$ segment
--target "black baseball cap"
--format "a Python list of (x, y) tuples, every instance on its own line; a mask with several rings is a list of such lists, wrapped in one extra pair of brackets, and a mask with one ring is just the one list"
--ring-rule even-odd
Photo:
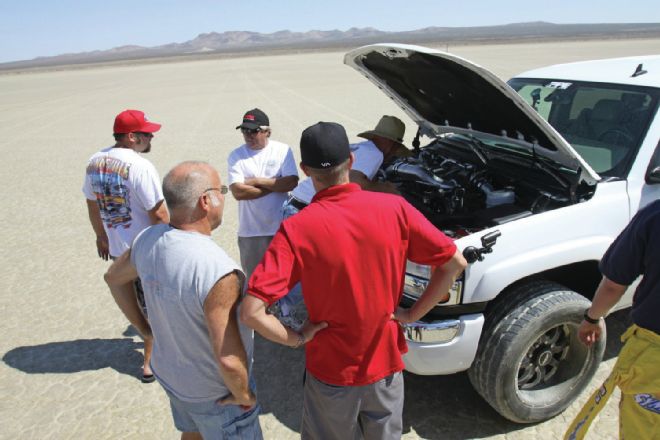
[(329, 122), (320, 122), (307, 128), (302, 133), (300, 141), (301, 160), (303, 165), (313, 168), (322, 169), (334, 167), (348, 160), (350, 156), (350, 150), (348, 138), (345, 130), (343, 126), (337, 123)]
[(242, 128), (251, 129), (256, 129), (264, 126), (267, 127), (270, 125), (268, 116), (264, 112), (257, 108), (247, 111), (246, 112), (240, 125), (235, 128), (238, 129)]

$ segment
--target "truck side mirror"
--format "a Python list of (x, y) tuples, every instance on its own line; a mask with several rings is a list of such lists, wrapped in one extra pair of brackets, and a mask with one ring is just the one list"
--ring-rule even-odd
[(660, 141), (655, 149), (654, 153), (652, 157), (646, 172), (645, 178), (646, 184), (656, 184), (660, 183)]
[(660, 166), (653, 167), (647, 174), (646, 178), (646, 182), (649, 184), (656, 184), (660, 183)]
[(477, 248), (473, 246), (469, 246), (463, 250), (463, 255), (467, 262), (471, 264), (477, 261), (483, 261), (484, 257), (484, 254), (490, 253), (493, 251), (492, 247), (496, 244), (497, 238), (501, 236), (501, 233), (498, 229), (481, 237), (482, 248)]

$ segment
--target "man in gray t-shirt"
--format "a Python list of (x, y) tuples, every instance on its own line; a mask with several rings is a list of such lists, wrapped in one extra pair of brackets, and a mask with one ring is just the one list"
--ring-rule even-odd
[[(170, 224), (155, 225), (144, 230), (135, 240), (132, 247), (114, 262), (106, 274), (106, 279), (116, 301), (129, 320), (141, 333), (155, 336), (151, 366), (155, 376), (169, 397), (175, 426), (183, 433), (182, 437), (201, 435), (204, 439), (225, 438), (261, 438), (258, 416), (259, 408), (249, 380), (253, 345), (253, 333), (237, 320), (237, 309), (245, 278), (239, 267), (211, 238), (211, 231), (220, 225), (227, 186), (221, 185), (219, 174), (212, 166), (202, 162), (184, 162), (171, 170), (164, 179), (163, 192), (171, 214)], [(142, 279), (151, 324), (142, 318), (135, 302), (129, 295), (130, 282), (138, 276)]]

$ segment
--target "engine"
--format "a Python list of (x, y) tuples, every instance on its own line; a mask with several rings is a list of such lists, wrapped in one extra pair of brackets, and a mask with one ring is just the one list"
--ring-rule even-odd
[(397, 159), (382, 170), (381, 178), (394, 183), (405, 198), (425, 215), (435, 226), (454, 235), (462, 235), (524, 217), (565, 204), (566, 200), (523, 183), (516, 176), (508, 177), (499, 172), (494, 172), (488, 164), (457, 159), (443, 152), (442, 143), (435, 143), (421, 150), (416, 156)]

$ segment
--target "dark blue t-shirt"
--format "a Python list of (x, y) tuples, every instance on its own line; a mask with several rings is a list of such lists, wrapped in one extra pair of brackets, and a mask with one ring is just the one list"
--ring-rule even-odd
[(639, 212), (611, 245), (601, 260), (600, 267), (601, 273), (613, 282), (623, 285), (629, 285), (641, 274), (643, 277), (633, 297), (632, 314), (633, 322), (639, 326), (660, 334), (660, 199), (650, 204)]

